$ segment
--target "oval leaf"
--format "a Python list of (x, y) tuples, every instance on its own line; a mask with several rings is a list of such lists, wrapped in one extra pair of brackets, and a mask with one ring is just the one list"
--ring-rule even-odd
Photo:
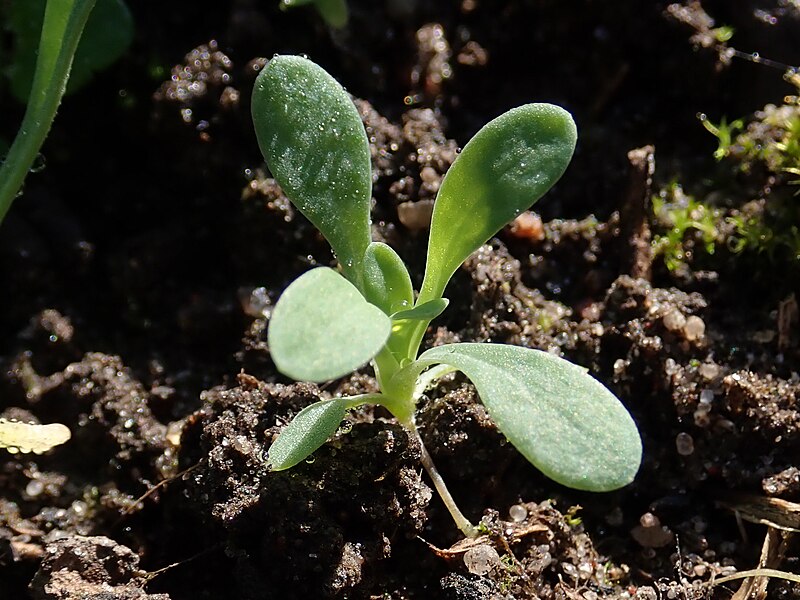
[(341, 377), (364, 365), (380, 351), (389, 336), (392, 321), (380, 309), (368, 303), (354, 286), (331, 268), (320, 267), (307, 272), (292, 283), (283, 294), (275, 306), (268, 329), (268, 342), (273, 360), (281, 373), (298, 380), (320, 382)]
[(341, 398), (320, 401), (303, 408), (281, 432), (268, 451), (267, 465), (270, 470), (277, 471), (290, 468), (305, 459), (326, 442), (331, 435), (338, 429), (347, 409), (347, 399)]
[(428, 350), (420, 356), (420, 361), (431, 361), (452, 366), (463, 372), (473, 383), (489, 413), (500, 430), (521, 453), (547, 476), (566, 486), (587, 491), (609, 491), (631, 483), (638, 470), (642, 452), (641, 441), (635, 424), (627, 410), (611, 392), (581, 367), (546, 352), (508, 345), (463, 343), (441, 346)]
[(363, 283), (364, 297), (390, 315), (413, 305), (413, 290), (411, 280), (405, 265), (402, 260), (390, 246), (379, 242), (372, 242), (368, 247), (364, 256), (363, 271)]
[(369, 219), (372, 175), (368, 140), (358, 112), (349, 96), (333, 78), (319, 66), (305, 58), (294, 56), (277, 56), (271, 60), (256, 80), (252, 100), (252, 114), (259, 145), (270, 170), (288, 198), (322, 233), (331, 245), (349, 278), (357, 282), (363, 255), (370, 241)]
[(577, 139), (576, 127), (569, 113), (559, 107), (548, 104), (528, 104), (509, 111), (484, 126), (469, 142), (445, 175), (435, 203), (432, 220), (425, 277), (420, 295), (421, 302), (441, 296), (447, 283), (457, 268), (471, 253), (548, 191), (564, 172), (571, 159)]

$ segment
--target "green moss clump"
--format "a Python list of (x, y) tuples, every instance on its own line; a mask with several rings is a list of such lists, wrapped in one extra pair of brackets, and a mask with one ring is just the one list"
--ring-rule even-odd
[[(782, 105), (767, 105), (749, 120), (740, 119), (729, 123), (724, 118), (719, 125), (712, 124), (704, 115), (700, 115), (704, 127), (718, 138), (719, 145), (714, 155), (720, 163), (719, 173), (702, 193), (703, 201), (685, 193), (678, 183), (670, 183), (653, 200), (653, 216), (656, 232), (653, 242), (654, 253), (661, 256), (670, 272), (687, 268), (699, 247), (712, 256), (721, 245), (734, 254), (750, 253), (766, 257), (774, 267), (788, 266), (793, 269), (800, 266), (800, 202), (798, 198), (800, 179), (800, 97), (786, 96)], [(800, 91), (800, 74), (788, 73), (785, 78)]]

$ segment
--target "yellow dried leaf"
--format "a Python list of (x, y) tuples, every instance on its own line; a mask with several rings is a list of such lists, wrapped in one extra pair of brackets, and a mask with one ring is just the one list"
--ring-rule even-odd
[(70, 430), (64, 425), (59, 423), (45, 424), (39, 424), (25, 423), (0, 419), (0, 448), (5, 448), (12, 454), (19, 452), (41, 454), (69, 440), (71, 436)]

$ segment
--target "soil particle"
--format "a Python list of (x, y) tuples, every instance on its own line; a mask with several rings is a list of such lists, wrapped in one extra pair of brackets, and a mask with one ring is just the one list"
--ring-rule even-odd
[(357, 422), (344, 428), (328, 443), (291, 471), (270, 473), (265, 464), (265, 450), (285, 422), (307, 405), (322, 398), (316, 386), (305, 384), (283, 385), (262, 383), (250, 377), (241, 377), (242, 387), (205, 393), (206, 407), (185, 436), (189, 440), (201, 436), (201, 454), (184, 457), (190, 462), (201, 461), (189, 478), (193, 509), (219, 529), (227, 554), (235, 559), (240, 581), (248, 582), (239, 592), (246, 598), (268, 598), (321, 593), (326, 597), (366, 583), (374, 574), (375, 563), (390, 557), (393, 537), (418, 534), (426, 521), (425, 510), (432, 492), (421, 480), (417, 468), (418, 451), (401, 427), (381, 421)]
[(774, 475), (766, 478), (762, 481), (762, 487), (766, 495), (773, 496), (782, 497), (786, 499), (795, 499), (800, 497), (800, 469), (793, 467), (789, 467)]
[(139, 569), (139, 557), (131, 549), (103, 536), (88, 537), (70, 536), (53, 540), (45, 546), (44, 558), (30, 585), (31, 597), (35, 600), (70, 600), (78, 598), (89, 600), (168, 600), (170, 596), (166, 594), (149, 594), (143, 589), (147, 581), (146, 573)]
[(193, 125), (201, 139), (209, 140), (207, 130), (213, 121), (215, 112), (220, 109), (228, 109), (235, 106), (239, 100), (239, 92), (231, 86), (233, 65), (231, 59), (219, 49), (216, 41), (212, 40), (207, 44), (201, 45), (189, 52), (184, 59), (184, 63), (173, 67), (170, 80), (162, 84), (153, 97), (157, 103), (166, 102), (179, 106), (181, 120), (188, 125)]

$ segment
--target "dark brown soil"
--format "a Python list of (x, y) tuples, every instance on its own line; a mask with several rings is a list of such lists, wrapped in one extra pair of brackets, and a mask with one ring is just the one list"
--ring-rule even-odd
[[(72, 440), (42, 456), (5, 454), (0, 477), (0, 598), (166, 599), (231, 598), (554, 599), (730, 597), (740, 582), (710, 588), (712, 578), (757, 567), (768, 526), (753, 517), (800, 529), (800, 361), (797, 320), (780, 318), (797, 286), (796, 265), (720, 252), (675, 275), (649, 253), (649, 193), (673, 179), (698, 188), (717, 172), (712, 155), (717, 141), (702, 128), (695, 114), (741, 117), (792, 92), (777, 70), (737, 59), (725, 65), (716, 50), (691, 43), (692, 30), (662, 3), (524, 0), (439, 2), (351, 0), (348, 29), (330, 32), (310, 7), (282, 13), (275, 2), (130, 3), (137, 24), (135, 45), (119, 63), (63, 103), (43, 152), (47, 168), (32, 175), (0, 230), (0, 408), (4, 417), (67, 424)], [(311, 459), (286, 472), (270, 473), (264, 452), (283, 425), (305, 406), (324, 396), (375, 391), (370, 369), (322, 387), (287, 381), (273, 368), (265, 338), (272, 306), (288, 283), (311, 266), (331, 264), (330, 248), (266, 174), (249, 117), (249, 96), (256, 74), (274, 53), (305, 53), (324, 66), (354, 95), (371, 141), (374, 166), (374, 236), (396, 247), (420, 285), (427, 237), (425, 221), (442, 176), (472, 132), (508, 108), (530, 101), (558, 102), (574, 113), (581, 137), (574, 161), (560, 183), (527, 215), (476, 252), (452, 280), (449, 310), (433, 324), (427, 342), (492, 341), (550, 350), (585, 366), (619, 395), (641, 429), (646, 452), (635, 483), (610, 495), (581, 493), (553, 484), (523, 459), (495, 428), (467, 379), (451, 374), (424, 398), (417, 415), (424, 441), (464, 512), (488, 532), (469, 547), (455, 545), (460, 536), (420, 466), (418, 445), (381, 409), (358, 409)], [(702, 2), (718, 23), (735, 27), (735, 47), (788, 63), (800, 56), (800, 8), (788, 0), (750, 0), (740, 3)], [(769, 567), (799, 573), (800, 543), (786, 530)], [(0, 137), (12, 139), (23, 109), (0, 93)], [(800, 584), (772, 578), (765, 594), (776, 599), (800, 598)], [(687, 15), (703, 20), (700, 5), (690, 3)], [(654, 156), (656, 167), (651, 187), (646, 167)]]

